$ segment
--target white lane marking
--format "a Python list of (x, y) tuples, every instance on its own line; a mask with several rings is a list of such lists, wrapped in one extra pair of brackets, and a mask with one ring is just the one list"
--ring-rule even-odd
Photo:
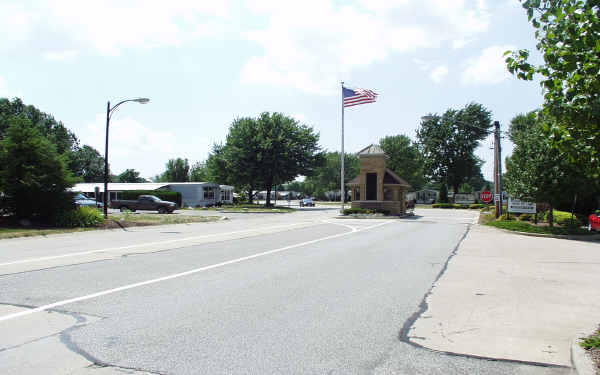
[(0, 267), (19, 264), (56, 259), (77, 256), (85, 255), (102, 252), (107, 252), (123, 250), (147, 246), (150, 246), (194, 240), (213, 237), (222, 235), (226, 236), (227, 235), (238, 234), (248, 232), (269, 230), (271, 229), (292, 227), (307, 224), (311, 222), (303, 222), (290, 225), (279, 225), (266, 228), (250, 229), (238, 231), (212, 234), (199, 236), (189, 237), (178, 239), (153, 242), (131, 245), (113, 248), (109, 248), (78, 252), (35, 258), (22, 259), (22, 260), (0, 263)]
[(245, 261), (277, 253), (315, 243), (345, 236), (358, 232), (367, 230), (391, 223), (393, 221), (388, 221), (360, 229), (353, 228), (352, 231), (320, 238), (292, 245), (247, 256), (195, 269), (183, 272), (145, 281), (131, 284), (87, 295), (56, 302), (28, 310), (15, 313), (0, 317), (0, 322), (5, 321), (62, 306), (69, 304), (86, 300), (118, 292), (143, 286), (173, 279), (182, 277), (201, 272)]
[(334, 225), (337, 225), (345, 227), (350, 229), (354, 231), (356, 230), (356, 227), (354, 227), (350, 225), (345, 224), (337, 222), (335, 222), (328, 220), (321, 220), (322, 222)]

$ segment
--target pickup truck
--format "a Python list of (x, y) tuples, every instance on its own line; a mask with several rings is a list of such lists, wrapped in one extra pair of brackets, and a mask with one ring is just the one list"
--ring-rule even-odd
[(171, 213), (176, 209), (176, 204), (172, 202), (164, 201), (155, 196), (151, 195), (140, 195), (137, 200), (112, 200), (110, 203), (110, 207), (116, 209), (120, 209), (121, 212), (128, 210), (132, 211), (141, 210), (156, 210), (162, 214), (167, 213)]

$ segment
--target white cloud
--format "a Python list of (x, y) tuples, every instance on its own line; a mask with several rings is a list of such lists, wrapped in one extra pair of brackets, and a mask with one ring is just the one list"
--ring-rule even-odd
[(79, 54), (79, 51), (75, 50), (66, 50), (62, 51), (57, 51), (45, 52), (42, 57), (46, 60), (51, 61), (66, 61), (75, 59)]
[(462, 85), (490, 85), (497, 84), (510, 77), (506, 67), (503, 54), (508, 50), (513, 50), (516, 48), (511, 45), (504, 45), (502, 46), (492, 46), (484, 49), (478, 57), (469, 59), (465, 63), (465, 68), (462, 74), (461, 81)]
[[(131, 117), (111, 119), (109, 131), (109, 161), (112, 173), (119, 173), (128, 168), (133, 168), (141, 172), (146, 177), (156, 172), (156, 165), (164, 165), (165, 161), (172, 157), (175, 150), (175, 135), (168, 131), (160, 131), (149, 128)], [(97, 114), (94, 121), (87, 125), (87, 135), (82, 136), (82, 143), (92, 146), (104, 155), (105, 141), (106, 119), (105, 114)]]
[(447, 75), (449, 71), (447, 66), (445, 65), (440, 65), (432, 70), (429, 76), (433, 81), (437, 83), (441, 83), (445, 78)]
[(252, 12), (268, 19), (266, 26), (255, 30), (242, 32), (243, 37), (263, 47), (263, 54), (251, 58), (242, 70), (241, 79), (247, 83), (264, 83), (283, 86), (292, 86), (303, 91), (320, 94), (332, 94), (341, 78), (351, 80), (351, 72), (387, 59), (392, 54), (405, 52), (423, 48), (434, 48), (447, 44), (456, 49), (486, 30), (491, 20), (484, 0), (472, 1), (410, 0), (382, 1), (361, 0), (353, 5), (338, 5), (332, 0), (308, 0), (301, 2), (266, 1), (252, 1), (247, 4)]
[(46, 54), (53, 54), (84, 49), (94, 51), (104, 55), (118, 55), (122, 49), (133, 48), (153, 48), (162, 46), (177, 45), (194, 38), (209, 35), (219, 28), (214, 27), (213, 18), (227, 18), (229, 14), (229, 0), (212, 1), (179, 0), (170, 3), (158, 0), (132, 0), (128, 1), (112, 0), (91, 2), (76, 0), (47, 0), (41, 2), (35, 1), (16, 4), (0, 5), (0, 29), (3, 35), (0, 45), (0, 49), (22, 47), (24, 42)]

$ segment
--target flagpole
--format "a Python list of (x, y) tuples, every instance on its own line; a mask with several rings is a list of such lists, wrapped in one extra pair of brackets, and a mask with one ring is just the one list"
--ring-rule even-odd
[(341, 202), (341, 209), (340, 214), (344, 214), (344, 200), (345, 196), (344, 183), (344, 97), (343, 86), (344, 82), (342, 80), (341, 85), (342, 90), (341, 101), (342, 116), (341, 137), (341, 194), (340, 198)]

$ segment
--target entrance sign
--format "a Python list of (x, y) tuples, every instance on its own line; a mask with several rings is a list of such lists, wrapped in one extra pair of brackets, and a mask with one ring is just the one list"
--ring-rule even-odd
[(475, 199), (473, 194), (456, 194), (455, 197), (455, 203), (460, 204), (471, 204), (475, 203)]
[(508, 203), (508, 212), (536, 214), (536, 203), (529, 202), (516, 199), (509, 198)]
[(482, 201), (485, 203), (489, 203), (492, 202), (493, 198), (493, 194), (489, 191), (483, 191), (480, 196)]

